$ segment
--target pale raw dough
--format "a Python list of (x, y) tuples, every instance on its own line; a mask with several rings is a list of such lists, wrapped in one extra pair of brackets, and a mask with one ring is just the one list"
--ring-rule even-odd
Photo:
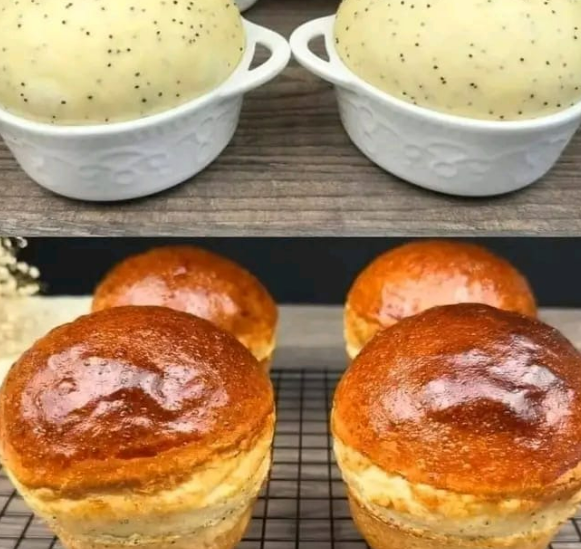
[(104, 123), (136, 119), (169, 109), (209, 92), (224, 82), (240, 62), (245, 46), (245, 37), (240, 13), (234, 0), (31, 0), (24, 1), (0, 0), (0, 106), (15, 114), (34, 120), (62, 125)]
[(569, 107), (581, 99), (581, 2), (577, 0), (404, 0), (344, 0), (339, 9), (335, 29), (336, 47), (341, 58), (352, 71), (372, 85), (400, 99), (438, 111), (479, 119), (508, 120), (537, 118)]

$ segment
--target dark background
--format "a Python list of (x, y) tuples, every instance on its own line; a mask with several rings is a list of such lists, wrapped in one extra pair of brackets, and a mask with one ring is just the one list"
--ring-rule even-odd
[[(46, 294), (89, 294), (100, 279), (113, 264), (128, 255), (159, 245), (169, 243), (193, 243), (221, 253), (244, 265), (262, 281), (279, 303), (342, 303), (348, 287), (358, 272), (373, 258), (381, 252), (409, 239), (387, 238), (229, 238), (188, 239), (136, 238), (92, 239), (88, 238), (29, 238), (29, 246), (22, 256), (40, 269), (43, 279), (47, 284)], [(490, 248), (510, 260), (529, 278), (542, 306), (581, 307), (581, 239), (527, 238), (498, 238), (494, 239), (470, 239)]]

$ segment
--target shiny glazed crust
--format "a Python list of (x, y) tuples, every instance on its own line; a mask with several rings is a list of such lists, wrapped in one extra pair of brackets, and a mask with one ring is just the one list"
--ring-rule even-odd
[(452, 536), (438, 536), (425, 531), (419, 531), (405, 528), (399, 525), (382, 521), (376, 517), (349, 493), (349, 504), (352, 516), (357, 528), (368, 543), (372, 549), (546, 549), (555, 533), (556, 528), (549, 533), (538, 537), (534, 536), (514, 539), (510, 538), (505, 539), (501, 538), (492, 539), (484, 538), (469, 539)]
[(352, 359), (378, 330), (392, 325), (403, 318), (413, 315), (434, 306), (466, 302), (481, 303), (536, 317), (535, 298), (527, 281), (510, 263), (479, 246), (465, 242), (425, 240), (406, 244), (380, 255), (363, 270), (353, 284), (347, 296), (344, 319), (344, 330), (349, 355)]
[(335, 396), (332, 420), (333, 433), (342, 443), (367, 457), (383, 471), (400, 475), (408, 481), (466, 494), (494, 497), (552, 498), (577, 492), (581, 485), (578, 466), (581, 461), (581, 355), (560, 333), (537, 320), (484, 305), (462, 304), (435, 308), (403, 320), (378, 334), (356, 358), (341, 380)]
[(112, 269), (95, 290), (92, 307), (93, 311), (124, 305), (150, 305), (165, 306), (193, 314), (210, 321), (232, 334), (248, 348), (267, 367), (275, 345), (275, 333), (277, 321), (277, 310), (275, 302), (261, 283), (243, 267), (217, 254), (191, 246), (167, 246), (153, 249), (147, 252), (127, 258)]
[(0, 393), (0, 432), (3, 464), (17, 482), (29, 490), (44, 489), (52, 491), (55, 498), (80, 497), (88, 492), (130, 490), (149, 493), (178, 486), (202, 465), (229, 453), (250, 451), (273, 422), (274, 407), (271, 383), (254, 358), (235, 338), (202, 319), (163, 307), (118, 307), (87, 315), (53, 330), (24, 354), (7, 375)]

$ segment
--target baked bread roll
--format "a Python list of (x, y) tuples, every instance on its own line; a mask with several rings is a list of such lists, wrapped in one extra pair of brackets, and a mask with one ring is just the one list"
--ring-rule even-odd
[(536, 317), (535, 298), (527, 281), (510, 263), (475, 244), (455, 241), (423, 240), (409, 243), (393, 249), (379, 256), (362, 271), (349, 290), (344, 311), (344, 333), (348, 355), (353, 359), (365, 344), (381, 329), (392, 325), (403, 318), (413, 315), (434, 306), (466, 302), (482, 303)]
[(532, 318), (480, 304), (459, 304), (430, 309), (379, 333), (360, 353), (341, 380), (334, 399), (332, 426), (336, 457), (346, 483), (354, 522), (373, 549), (545, 549), (560, 525), (573, 515), (581, 497), (581, 355), (558, 331)]
[(261, 283), (245, 269), (232, 261), (214, 253), (191, 246), (167, 246), (153, 249), (147, 252), (127, 258), (112, 269), (105, 277), (95, 291), (92, 307), (94, 311), (122, 305), (152, 305), (165, 306), (190, 313), (210, 321), (232, 334), (250, 350), (265, 369), (269, 369), (274, 350), (277, 320), (277, 310), (275, 302)]
[(1, 461), (8, 475), (29, 506), (47, 523), (68, 549), (119, 549), (133, 547), (190, 549), (194, 548), (231, 549), (241, 539), (250, 518), (252, 507), (269, 470), (275, 417), (271, 382), (250, 353), (229, 334), (192, 315), (162, 307), (119, 307), (85, 316), (53, 330), (33, 345), (10, 370), (0, 392)]

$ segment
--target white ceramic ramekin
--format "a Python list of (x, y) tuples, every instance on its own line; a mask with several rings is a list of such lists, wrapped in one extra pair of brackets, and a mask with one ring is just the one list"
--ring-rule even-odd
[(242, 12), (248, 9), (254, 5), (257, 1), (258, 0), (236, 0), (236, 1), (241, 12)]
[[(531, 184), (547, 173), (557, 161), (581, 123), (581, 103), (556, 114), (532, 120), (501, 122), (476, 120), (443, 114), (402, 101), (383, 92), (368, 84), (348, 69), (338, 56), (333, 40), (335, 15), (308, 22), (297, 29), (290, 38), (291, 48), (297, 61), (312, 72), (335, 85), (341, 118), (346, 131), (356, 146), (371, 160), (384, 169), (407, 181), (432, 190), (460, 196), (488, 196), (510, 192)], [(312, 41), (324, 36), (329, 61), (325, 60), (313, 53), (309, 46)]]
[[(284, 69), (290, 59), (290, 48), (283, 36), (244, 20), (246, 38), (246, 51), (238, 67), (228, 80), (212, 92), (174, 109), (134, 121), (103, 125), (81, 126), (59, 126), (34, 122), (13, 115), (0, 109), (0, 134), (24, 171), (40, 185), (54, 192), (71, 198), (95, 201), (112, 201), (129, 199), (149, 195), (179, 184), (201, 171), (217, 158), (230, 141), (237, 127), (244, 93), (269, 81)], [(272, 53), (269, 59), (256, 68), (250, 68), (258, 44), (265, 47)]]

